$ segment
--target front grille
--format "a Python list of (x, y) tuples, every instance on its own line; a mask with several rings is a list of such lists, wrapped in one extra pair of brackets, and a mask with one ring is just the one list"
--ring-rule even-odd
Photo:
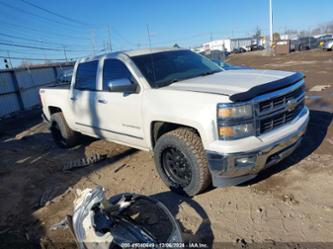
[[(271, 131), (291, 121), (297, 117), (304, 107), (304, 95), (305, 95), (302, 85), (296, 89), (290, 92), (288, 92), (277, 97), (270, 98), (270, 99), (259, 102), (257, 106), (257, 130), (258, 135)], [(294, 102), (294, 109), (287, 106), (291, 103), (289, 102)]]
[(297, 117), (297, 116), (302, 110), (304, 106), (304, 99), (295, 109), (291, 111), (287, 111), (280, 113), (277, 114), (268, 118), (267, 118), (260, 120), (260, 133), (262, 134), (269, 131), (273, 130), (273, 129), (281, 126), (291, 121), (295, 118)]
[(275, 108), (282, 107), (286, 104), (288, 100), (295, 99), (296, 99), (304, 93), (303, 89), (300, 87), (294, 91), (285, 95), (281, 96), (268, 100), (259, 103), (259, 111), (262, 112), (268, 112), (275, 109)]

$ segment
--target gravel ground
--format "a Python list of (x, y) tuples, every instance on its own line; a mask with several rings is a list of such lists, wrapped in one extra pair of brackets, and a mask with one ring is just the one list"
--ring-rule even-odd
[[(136, 192), (158, 198), (167, 206), (180, 223), (185, 239), (204, 242), (217, 248), (228, 245), (238, 248), (250, 248), (254, 245), (266, 248), (311, 248), (316, 247), (333, 248), (333, 229), (333, 176), (333, 131), (332, 127), (333, 95), (333, 53), (314, 50), (282, 56), (265, 56), (260, 53), (233, 55), (228, 59), (229, 63), (259, 68), (298, 71), (303, 71), (307, 78), (307, 103), (312, 111), (309, 127), (302, 145), (293, 155), (277, 165), (265, 171), (252, 181), (235, 187), (212, 189), (192, 199), (172, 193), (165, 187), (155, 171), (152, 155), (146, 152), (139, 151), (104, 141), (86, 140), (83, 145), (70, 150), (59, 149), (54, 145), (47, 126), (41, 122), (38, 111), (27, 114), (19, 118), (0, 121), (0, 248), (6, 248), (10, 241), (16, 242), (15, 247), (34, 248), (76, 248), (69, 230), (50, 230), (50, 227), (72, 212), (75, 189), (100, 185), (105, 187), (107, 196), (125, 192)], [(84, 157), (93, 157), (96, 153), (107, 155), (107, 159), (84, 168), (64, 172), (62, 168), (70, 162), (77, 161)]]

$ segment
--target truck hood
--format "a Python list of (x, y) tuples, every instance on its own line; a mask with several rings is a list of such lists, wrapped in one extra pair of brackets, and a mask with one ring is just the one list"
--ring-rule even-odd
[[(167, 89), (172, 90), (194, 91), (198, 92), (219, 94), (231, 96), (236, 94), (248, 92), (259, 86), (263, 86), (272, 83), (270, 86), (274, 91), (274, 86), (276, 83), (288, 78), (294, 78), (295, 73), (291, 72), (271, 70), (261, 70), (246, 69), (242, 70), (238, 70), (224, 71), (214, 74), (185, 80), (174, 83), (166, 87)], [(298, 76), (298, 80), (304, 77)]]

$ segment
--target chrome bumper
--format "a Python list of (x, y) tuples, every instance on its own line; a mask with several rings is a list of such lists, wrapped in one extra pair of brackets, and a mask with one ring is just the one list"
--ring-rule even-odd
[[(225, 154), (207, 151), (208, 162), (214, 186), (218, 187), (222, 187), (236, 185), (256, 177), (259, 172), (279, 162), (291, 154), (300, 144), (308, 124), (308, 118), (298, 129), (298, 130), (283, 138), (273, 143), (260, 148), (253, 151)], [(252, 162), (244, 165), (238, 164), (238, 159), (242, 159), (245, 158), (251, 158)]]

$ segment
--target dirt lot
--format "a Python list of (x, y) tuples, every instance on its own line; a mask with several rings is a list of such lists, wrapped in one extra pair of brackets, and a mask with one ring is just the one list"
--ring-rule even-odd
[[(308, 242), (316, 242), (331, 249), (332, 244), (322, 242), (333, 242), (333, 140), (332, 114), (333, 108), (333, 53), (318, 51), (309, 51), (283, 56), (264, 56), (258, 53), (253, 53), (231, 56), (228, 62), (239, 65), (245, 65), (258, 68), (303, 71), (307, 78), (307, 102), (311, 109), (310, 124), (302, 146), (291, 156), (279, 164), (262, 173), (257, 179), (242, 185), (228, 188), (211, 189), (192, 199), (180, 196), (169, 191), (163, 184), (156, 172), (151, 154), (132, 149), (103, 141), (86, 141), (84, 145), (70, 150), (59, 149), (54, 144), (46, 125), (42, 123), (38, 113), (33, 113), (17, 119), (0, 122), (0, 248), (5, 247), (11, 241), (16, 242), (15, 247), (34, 248), (40, 246), (46, 248), (67, 248), (71, 245), (62, 243), (74, 241), (68, 230), (51, 230), (50, 227), (72, 212), (75, 189), (101, 185), (105, 187), (108, 196), (123, 192), (135, 192), (159, 198), (177, 218), (187, 239), (205, 242), (221, 249), (219, 242), (230, 242), (237, 247), (243, 248), (255, 243), (275, 248), (281, 242), (289, 242), (283, 245), (292, 248), (302, 248), (306, 245), (311, 249), (316, 244), (304, 244)], [(109, 155), (107, 159), (89, 166), (68, 172), (62, 170), (67, 163), (97, 153)]]

